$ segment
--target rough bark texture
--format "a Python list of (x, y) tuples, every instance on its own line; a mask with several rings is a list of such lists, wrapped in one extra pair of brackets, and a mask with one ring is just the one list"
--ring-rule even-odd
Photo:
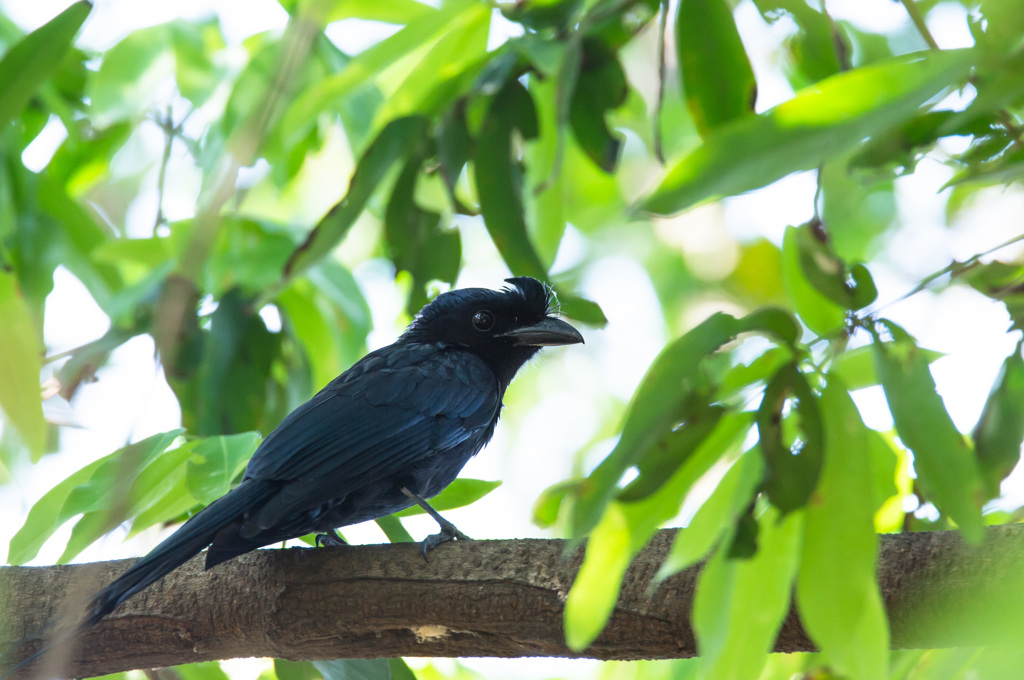
[[(270, 656), (289, 659), (360, 658), (402, 656), (581, 656), (605, 659), (678, 658), (696, 655), (690, 612), (699, 566), (668, 579), (652, 596), (646, 589), (671, 545), (674, 529), (660, 532), (629, 569), (615, 613), (599, 639), (581, 655), (565, 648), (562, 629), (563, 602), (582, 558), (582, 551), (566, 557), (564, 540), (459, 541), (436, 549), (426, 564), (416, 545), (361, 546), (327, 549), (264, 550), (249, 554), (204, 573), (201, 559), (195, 559), (133, 599), (85, 635), (45, 670), (78, 677), (215, 659)], [(894, 648), (968, 646), (1019, 638), (1024, 596), (1024, 527), (992, 527), (983, 546), (968, 546), (953, 532), (883, 535), (878, 577), (889, 613)], [(80, 601), (129, 567), (131, 560), (72, 566), (0, 569), (0, 593), (5, 599), (0, 629), (4, 647), (35, 632), (58, 615), (69, 592), (77, 592)], [(778, 636), (776, 652), (814, 650), (793, 608)], [(23, 646), (21, 657), (38, 647), (38, 641)], [(30, 669), (12, 677), (29, 677)]]

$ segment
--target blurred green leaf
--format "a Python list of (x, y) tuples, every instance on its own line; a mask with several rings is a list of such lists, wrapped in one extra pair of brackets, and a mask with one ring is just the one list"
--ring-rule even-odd
[[(475, 479), (459, 478), (454, 481), (440, 493), (430, 500), (430, 505), (438, 512), (467, 506), (482, 498), (501, 485), (501, 481), (488, 481)], [(397, 517), (407, 517), (426, 513), (418, 504), (413, 506), (393, 514)]]
[(723, 0), (679, 0), (675, 24), (676, 50), (686, 102), (701, 135), (706, 137), (710, 131), (728, 122), (753, 112), (757, 94), (757, 86), (754, 74), (735, 23), (731, 7)]
[(777, 372), (782, 365), (793, 360), (793, 351), (784, 346), (778, 346), (770, 348), (747, 364), (739, 364), (730, 369), (723, 377), (719, 385), (719, 391), (722, 396), (730, 396), (758, 382), (766, 381)]
[(559, 311), (568, 317), (593, 326), (604, 327), (609, 321), (603, 311), (597, 303), (577, 296), (560, 294), (558, 294)]
[(391, 680), (392, 676), (388, 658), (378, 659), (356, 659), (318, 660), (311, 662), (323, 676), (324, 680)]
[(37, 461), (43, 454), (46, 442), (46, 424), (43, 416), (40, 383), (41, 358), (42, 352), (31, 316), (14, 275), (0, 269), (0, 335), (0, 407), (8, 423), (14, 427), (31, 454), (33, 461)]
[(577, 540), (587, 534), (596, 524), (606, 505), (616, 492), (616, 485), (626, 470), (634, 465), (679, 423), (707, 403), (710, 398), (710, 386), (701, 370), (702, 361), (742, 332), (755, 331), (773, 333), (781, 329), (786, 337), (780, 338), (787, 342), (793, 338), (789, 333), (797, 328), (791, 319), (788, 325), (780, 320), (787, 316), (784, 312), (762, 310), (740, 320), (720, 312), (713, 315), (665, 348), (652, 364), (634, 395), (628, 410), (618, 445), (580, 485), (572, 517), (572, 536)]
[(785, 44), (797, 73), (791, 74), (790, 81), (802, 81), (800, 85), (808, 85), (840, 72), (843, 67), (841, 60), (849, 49), (829, 14), (817, 10), (803, 0), (753, 0), (755, 4), (767, 22), (772, 23), (783, 17), (790, 17), (799, 29), (796, 34), (787, 39)]
[(955, 521), (967, 540), (977, 542), (983, 538), (980, 504), (982, 494), (981, 479), (972, 448), (953, 423), (938, 393), (928, 367), (928, 360), (908, 333), (891, 321), (882, 320), (878, 323), (893, 337), (891, 341), (883, 342), (877, 330), (873, 329), (876, 366), (900, 440), (914, 453), (914, 465), (920, 486), (929, 500), (933, 501), (940, 511)]
[(530, 94), (517, 80), (510, 80), (495, 97), (488, 109), (487, 116), (477, 139), (473, 165), (481, 212), (491, 238), (511, 271), (518, 276), (530, 276), (542, 280), (547, 280), (547, 271), (533, 247), (527, 232), (523, 207), (521, 170), (513, 155), (514, 130), (518, 130), (526, 140), (538, 135), (538, 125), (535, 110)]
[(751, 559), (736, 560), (727, 558), (730, 541), (723, 541), (700, 573), (694, 600), (692, 617), (704, 678), (757, 678), (763, 669), (789, 608), (792, 586), (797, 571), (803, 525), (803, 515), (795, 512), (783, 518), (770, 506), (759, 519), (759, 549)]
[(415, 0), (376, 0), (371, 3), (349, 2), (334, 2), (327, 17), (327, 23), (352, 18), (395, 24), (406, 24), (427, 14), (437, 11), (431, 6)]
[(677, 516), (688, 493), (714, 466), (736, 450), (750, 427), (752, 419), (750, 413), (728, 413), (721, 418), (718, 425), (687, 459), (675, 468), (666, 482), (644, 498), (629, 503), (614, 501), (606, 506), (600, 520), (588, 539), (584, 559), (567, 599), (564, 617), (567, 643), (574, 649), (583, 650), (597, 637), (611, 615), (621, 589), (625, 571), (634, 556), (639, 553), (662, 524)]
[(402, 116), (416, 114), (433, 116), (448, 108), (455, 99), (470, 89), (477, 75), (487, 65), (487, 46), (491, 15), (490, 7), (484, 3), (475, 3), (454, 17), (446, 28), (444, 33), (416, 63), (402, 82), (387, 98), (375, 119), (382, 123)]
[(237, 433), (264, 429), (267, 412), (267, 383), (273, 363), (280, 350), (281, 334), (269, 332), (262, 318), (253, 307), (253, 300), (247, 297), (237, 288), (233, 288), (218, 301), (217, 309), (211, 316), (209, 328), (201, 330), (198, 363), (195, 371), (180, 375), (169, 375), (167, 380), (178, 396), (182, 409), (182, 422), (192, 434), (203, 436)]
[(867, 269), (858, 263), (848, 269), (843, 261), (832, 250), (829, 237), (824, 225), (816, 220), (812, 221), (795, 229), (795, 240), (801, 272), (808, 282), (819, 292), (834, 302), (849, 310), (860, 309), (872, 303), (877, 297), (877, 290)]
[(666, 435), (653, 447), (645, 452), (635, 465), (640, 474), (617, 495), (620, 502), (629, 502), (644, 499), (668, 481), (675, 470), (685, 463), (717, 425), (726, 411), (724, 407), (715, 404), (699, 406), (679, 425)]
[(618, 598), (621, 581), (635, 551), (630, 548), (632, 535), (626, 517), (619, 504), (613, 504), (607, 507), (588, 542), (585, 561), (578, 573), (566, 601), (564, 626), (567, 646), (574, 651), (582, 651), (596, 638), (605, 625)]
[(180, 665), (174, 667), (174, 672), (183, 680), (229, 680), (229, 676), (222, 668), (219, 661), (209, 661)]
[[(129, 519), (133, 517), (132, 530), (135, 534), (149, 526), (138, 520), (139, 514), (159, 505), (164, 505), (169, 494), (177, 493), (176, 484), (180, 470), (191, 455), (194, 445), (190, 443), (166, 452), (155, 449), (137, 466), (137, 473), (130, 466), (134, 464), (130, 461), (99, 469), (89, 481), (75, 489), (69, 496), (66, 505), (84, 512), (83, 516), (75, 525), (68, 543), (58, 562), (63, 563), (71, 562), (85, 548)], [(92, 504), (82, 503), (84, 498), (93, 498)], [(195, 504), (195, 499), (189, 498), (188, 508)], [(97, 497), (105, 493), (109, 496), (105, 500)]]
[(754, 498), (765, 472), (763, 458), (755, 449), (746, 453), (735, 462), (685, 528), (677, 532), (669, 553), (660, 568), (654, 582), (659, 583), (670, 576), (691, 566), (704, 559), (720, 539), (744, 514)]
[(376, 519), (375, 522), (385, 534), (390, 542), (394, 543), (405, 542), (414, 542), (414, 540), (405, 528), (400, 519), (393, 514)]
[(202, 440), (192, 448), (186, 476), (187, 487), (193, 497), (204, 504), (208, 504), (226, 494), (231, 489), (233, 481), (241, 474), (255, 450), (260, 437), (259, 432), (247, 432), (234, 435), (208, 437)]
[(1024, 267), (1018, 264), (994, 261), (986, 263), (976, 263), (958, 272), (954, 268), (954, 274), (971, 285), (974, 289), (991, 298), (1004, 303), (1012, 321), (1011, 329), (1024, 330)]
[(556, 524), (564, 499), (577, 488), (578, 480), (568, 480), (551, 486), (544, 490), (538, 498), (534, 505), (532, 519), (535, 524), (543, 528), (550, 528)]
[(456, 230), (442, 227), (440, 214), (423, 209), (415, 202), (415, 191), (424, 158), (419, 155), (409, 160), (397, 179), (385, 212), (384, 234), (396, 269), (410, 271), (413, 281), (406, 307), (407, 314), (414, 316), (429, 300), (427, 288), (431, 281), (440, 280), (453, 286), (460, 270), (462, 251), (460, 233)]
[(274, 659), (274, 670), (277, 680), (319, 680), (323, 677), (320, 671), (315, 667), (311, 661), (290, 661), (282, 659)]
[(845, 162), (829, 162), (822, 166), (820, 177), (822, 188), (822, 219), (826, 225), (835, 254), (847, 260), (860, 261), (867, 260), (876, 248), (875, 241), (892, 223), (896, 216), (896, 204), (892, 181), (885, 180), (869, 182), (864, 178), (854, 175)]
[(162, 81), (174, 72), (175, 60), (171, 48), (171, 33), (167, 23), (133, 31), (113, 47), (105, 52), (99, 70), (91, 74), (87, 84), (86, 92), (90, 100), (90, 119), (95, 126), (101, 129), (122, 121), (137, 119), (149, 111), (153, 97)]
[(445, 4), (440, 10), (424, 13), (411, 21), (398, 32), (363, 51), (339, 72), (316, 83), (310, 88), (292, 100), (281, 121), (281, 128), (291, 135), (284, 140), (283, 147), (288, 148), (306, 135), (320, 114), (336, 106), (363, 84), (373, 79), (394, 63), (434, 38), (464, 11), (478, 5), (472, 0), (457, 0)]
[(24, 524), (11, 540), (8, 559), (11, 564), (22, 564), (34, 558), (47, 539), (64, 523), (79, 514), (110, 508), (112, 504), (124, 500), (128, 485), (138, 471), (168, 447), (184, 430), (178, 429), (152, 436), (118, 450), (84, 467), (57, 484), (32, 507)]
[[(880, 380), (876, 371), (875, 356), (875, 350), (870, 344), (841, 352), (828, 372), (839, 377), (848, 390), (852, 391), (880, 384)], [(929, 364), (947, 355), (944, 353), (932, 350), (919, 349), (928, 364)]]
[(806, 509), (801, 567), (796, 589), (801, 620), (830, 667), (839, 675), (866, 680), (883, 680), (888, 677), (888, 622), (875, 574), (878, 540), (872, 520), (879, 502), (873, 492), (874, 476), (870, 459), (866, 460), (870, 446), (867, 429), (841, 381), (831, 375), (820, 398), (825, 430), (824, 464), (814, 500)]
[(837, 332), (844, 327), (846, 313), (841, 306), (823, 294), (808, 281), (801, 263), (801, 230), (807, 227), (786, 227), (783, 243), (782, 274), (787, 295), (799, 317), (810, 330), (819, 336), (826, 337)]
[(20, 40), (6, 52), (0, 62), (0, 130), (5, 129), (37, 93), (42, 83), (54, 75), (60, 66), (75, 37), (93, 7), (90, 2), (75, 2), (53, 19)]
[(1024, 436), (1024, 359), (1021, 355), (1022, 340), (1004, 362), (973, 433), (976, 454), (988, 498), (999, 497), (1001, 483), (1017, 465), (1021, 456), (1021, 448)]
[[(818, 482), (823, 460), (824, 440), (822, 418), (817, 399), (806, 379), (795, 364), (788, 364), (779, 369), (766, 388), (757, 415), (760, 450), (765, 460), (767, 472), (764, 487), (771, 503), (785, 515), (806, 505)], [(798, 432), (798, 440), (792, 441), (787, 435), (787, 419)]]
[(201, 22), (174, 21), (168, 25), (170, 41), (175, 61), (175, 75), (179, 92), (196, 107), (202, 107), (224, 81), (227, 74), (226, 66), (216, 60), (215, 55), (226, 47), (218, 19), (214, 17)]
[(408, 117), (392, 121), (384, 128), (363, 155), (350, 181), (346, 195), (318, 224), (303, 243), (291, 255), (284, 269), (285, 277), (294, 277), (313, 265), (337, 246), (361, 213), (371, 195), (395, 163), (415, 150), (426, 134), (428, 121), (420, 117)]
[(617, 166), (622, 143), (621, 134), (610, 130), (606, 118), (607, 112), (623, 105), (628, 93), (628, 86), (625, 73), (615, 52), (598, 40), (585, 40), (583, 44), (583, 54), (576, 79), (569, 110), (569, 121), (578, 144), (585, 154), (599, 167), (610, 174)]
[[(763, 114), (741, 118), (721, 127), (707, 137), (703, 144), (672, 164), (658, 188), (641, 203), (642, 209), (658, 214), (675, 213), (712, 198), (737, 194), (766, 185), (793, 172), (810, 169), (855, 147), (864, 140), (901, 124), (916, 113), (919, 107), (951, 85), (964, 81), (970, 68), (972, 53), (968, 50), (943, 50), (897, 57), (882, 63), (840, 73), (797, 93), (795, 97)], [(736, 163), (737, 154), (742, 154), (743, 163)]]

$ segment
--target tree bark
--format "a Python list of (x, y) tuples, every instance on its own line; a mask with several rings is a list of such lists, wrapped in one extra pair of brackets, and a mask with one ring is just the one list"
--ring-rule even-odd
[[(613, 659), (687, 658), (698, 654), (689, 616), (700, 566), (675, 575), (650, 594), (647, 587), (671, 545), (675, 530), (662, 530), (629, 568), (616, 609), (606, 629), (590, 648), (579, 654), (565, 647), (562, 626), (563, 603), (582, 559), (583, 549), (566, 556), (566, 541), (532, 539), (449, 543), (432, 552), (425, 563), (417, 544), (312, 549), (260, 550), (204, 573), (198, 557), (134, 598), (71, 645), (61, 646), (59, 665), (44, 667), (48, 673), (76, 677), (234, 657), (275, 657), (295, 660), (408, 656), (556, 656)], [(911, 533), (882, 536), (878, 577), (888, 611), (894, 648), (929, 648), (979, 645), (1021, 639), (1024, 605), (1024, 529), (1020, 526), (991, 527), (982, 546), (966, 545), (955, 532)], [(5, 648), (34, 633), (56, 617), (72, 592), (80, 602), (127, 569), (132, 559), (83, 565), (0, 568), (0, 593), (4, 598), (0, 637)], [(774, 650), (781, 652), (814, 651), (793, 606), (781, 630)], [(36, 639), (19, 649), (19, 659), (40, 647)], [(28, 678), (31, 668), (10, 676)]]

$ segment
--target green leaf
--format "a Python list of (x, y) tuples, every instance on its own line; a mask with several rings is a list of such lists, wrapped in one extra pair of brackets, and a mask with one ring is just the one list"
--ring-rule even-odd
[(994, 498), (1000, 495), (1000, 484), (1017, 465), (1020, 459), (1022, 442), (1024, 442), (1024, 362), (1021, 355), (1022, 340), (1004, 362), (973, 433), (976, 454), (988, 498)]
[(285, 277), (293, 277), (301, 273), (325, 256), (339, 244), (362, 211), (367, 201), (395, 162), (415, 150), (427, 133), (428, 120), (421, 117), (409, 117), (391, 121), (379, 134), (364, 153), (352, 176), (346, 195), (319, 223), (300, 246), (291, 255), (284, 269)]
[(610, 616), (619, 595), (619, 586), (634, 553), (631, 547), (631, 532), (624, 512), (618, 503), (608, 506), (587, 543), (586, 558), (578, 573), (566, 600), (564, 625), (567, 646), (574, 651), (582, 651), (597, 637)]
[(152, 99), (161, 83), (173, 72), (175, 64), (171, 46), (171, 35), (167, 24), (163, 24), (134, 31), (112, 48), (106, 51), (98, 71), (90, 75), (86, 89), (90, 102), (90, 119), (95, 126), (101, 129), (122, 121), (137, 119), (149, 111)]
[(32, 507), (24, 524), (11, 540), (8, 559), (11, 564), (22, 564), (34, 558), (43, 544), (65, 522), (79, 514), (109, 507), (115, 500), (123, 497), (127, 486), (124, 480), (133, 478), (137, 470), (167, 448), (184, 430), (178, 429), (156, 435), (122, 448), (81, 469), (56, 485)]
[(386, 209), (384, 232), (392, 260), (399, 271), (404, 270), (411, 273), (413, 281), (406, 307), (407, 314), (414, 316), (429, 300), (427, 287), (433, 280), (441, 280), (453, 286), (460, 270), (462, 253), (461, 238), (458, 230), (441, 228), (441, 214), (422, 209), (415, 201), (415, 191), (424, 157), (418, 156), (409, 160), (396, 182)]
[(274, 670), (277, 680), (319, 680), (323, 677), (319, 670), (315, 667), (311, 661), (290, 661), (282, 659), (274, 659)]
[(525, 139), (533, 139), (538, 133), (536, 114), (530, 93), (516, 80), (510, 80), (492, 101), (477, 140), (473, 166), (482, 215), (491, 238), (510, 270), (518, 276), (531, 276), (540, 280), (547, 280), (547, 270), (541, 262), (530, 241), (526, 226), (523, 206), (521, 169), (512, 156), (513, 133), (517, 128)]
[(814, 501), (806, 509), (803, 547), (797, 593), (801, 620), (829, 667), (839, 675), (866, 680), (883, 680), (888, 677), (888, 658), (889, 640), (887, 619), (875, 574), (878, 543), (873, 521), (879, 502), (874, 490), (874, 474), (871, 458), (869, 432), (861, 420), (856, 407), (838, 377), (830, 376), (821, 397), (821, 404), (825, 429), (825, 459)]
[[(780, 368), (767, 386), (757, 414), (760, 450), (766, 462), (767, 470), (764, 487), (771, 503), (785, 515), (806, 505), (818, 482), (823, 460), (824, 436), (822, 421), (815, 394), (795, 363)], [(786, 428), (787, 424), (793, 424), (799, 435), (799, 442), (787, 441)]]
[[(715, 197), (734, 195), (766, 185), (791, 173), (816, 167), (826, 160), (840, 156), (859, 145), (865, 138), (880, 134), (908, 120), (931, 98), (967, 77), (972, 61), (971, 50), (944, 50), (903, 56), (838, 74), (800, 92), (792, 99), (760, 115), (743, 117), (717, 129), (706, 137), (703, 144), (673, 163), (657, 189), (641, 203), (642, 209), (658, 214), (674, 213)], [(737, 154), (742, 154), (743, 163), (736, 163)]]
[(371, 3), (349, 2), (333, 2), (327, 18), (327, 23), (352, 18), (395, 24), (407, 24), (427, 14), (438, 11), (432, 7), (416, 0), (376, 0)]
[(576, 296), (558, 293), (559, 311), (568, 317), (589, 325), (600, 327), (607, 325), (608, 320), (600, 306), (595, 302)]
[(725, 123), (753, 112), (757, 93), (757, 86), (753, 71), (736, 26), (731, 7), (723, 0), (680, 0), (675, 24), (676, 50), (686, 102), (700, 134), (706, 137), (709, 132)]
[(825, 338), (843, 329), (846, 315), (845, 310), (839, 305), (820, 292), (808, 281), (801, 264), (800, 243), (801, 238), (800, 234), (801, 228), (789, 226), (786, 230), (783, 241), (783, 281), (787, 294), (800, 318), (812, 332)]
[(16, 429), (21, 439), (28, 448), (34, 462), (40, 459), (44, 451), (46, 442), (46, 424), (43, 416), (40, 383), (41, 357), (42, 353), (30, 312), (21, 293), (15, 275), (0, 269), (0, 338), (0, 407), (8, 423)]
[[(501, 481), (489, 481), (474, 479), (456, 479), (439, 494), (430, 500), (430, 505), (439, 512), (462, 507), (469, 505), (482, 498), (501, 485)], [(393, 514), (396, 517), (404, 517), (425, 514), (424, 510), (418, 504)]]
[(202, 330), (198, 367), (194, 372), (178, 373), (168, 376), (169, 383), (181, 402), (183, 423), (191, 433), (201, 436), (210, 436), (222, 433), (232, 434), (264, 429), (267, 425), (267, 383), (274, 360), (280, 352), (281, 334), (268, 331), (264, 321), (252, 306), (252, 300), (242, 294), (238, 288), (233, 288), (218, 301), (218, 307), (211, 317), (209, 329)]
[(704, 405), (700, 406), (653, 447), (644, 453), (636, 464), (640, 474), (617, 495), (620, 502), (629, 502), (643, 499), (656, 491), (669, 480), (673, 473), (686, 462), (710, 433), (716, 428), (726, 411), (721, 405)]
[(179, 92), (196, 107), (202, 106), (225, 80), (227, 68), (215, 59), (215, 54), (224, 49), (225, 45), (219, 22), (216, 17), (200, 22), (175, 21), (169, 24), (170, 40), (175, 61), (175, 75)]
[(399, 518), (394, 515), (390, 515), (374, 520), (381, 529), (392, 543), (407, 542), (414, 542), (414, 540), (405, 528)]
[(229, 680), (229, 676), (222, 668), (219, 661), (209, 661), (207, 662), (200, 662), (175, 666), (174, 672), (183, 680)]
[(891, 334), (892, 340), (884, 343), (873, 328), (876, 366), (900, 440), (914, 453), (914, 465), (920, 487), (941, 512), (956, 522), (967, 540), (977, 542), (983, 539), (983, 526), (980, 509), (982, 491), (980, 474), (971, 447), (953, 423), (938, 393), (928, 367), (928, 360), (907, 332), (891, 321), (882, 320), (878, 323)]
[(186, 480), (189, 492), (197, 500), (205, 504), (211, 503), (230, 491), (233, 482), (244, 469), (255, 450), (260, 437), (259, 432), (247, 432), (234, 435), (209, 437), (200, 441), (194, 446), (188, 465)]
[(469, 91), (477, 74), (487, 65), (487, 45), (491, 16), (490, 6), (476, 2), (451, 20), (444, 33), (415, 64), (403, 81), (386, 99), (375, 118), (379, 123), (403, 116), (417, 114), (433, 116), (449, 108), (454, 99)]
[(569, 113), (569, 121), (578, 144), (585, 154), (599, 167), (607, 173), (613, 172), (617, 166), (623, 141), (621, 133), (615, 133), (610, 130), (606, 121), (606, 114), (624, 103), (629, 91), (624, 71), (614, 51), (600, 41), (593, 39), (583, 42), (583, 55), (572, 96)]
[(719, 394), (724, 397), (731, 396), (759, 382), (767, 382), (769, 378), (773, 376), (781, 366), (793, 361), (793, 351), (784, 346), (777, 346), (768, 349), (747, 364), (739, 364), (730, 369), (722, 378), (719, 385)]
[(972, 265), (961, 272), (953, 272), (979, 292), (1004, 304), (1013, 322), (1010, 328), (1024, 330), (1024, 267), (1018, 264), (993, 261), (985, 263)]
[[(422, 14), (395, 34), (367, 49), (354, 58), (339, 72), (318, 82), (293, 100), (282, 118), (281, 129), (289, 132), (290, 136), (284, 140), (283, 148), (289, 148), (306, 136), (320, 114), (336, 106), (354, 93), (356, 89), (375, 78), (397, 61), (433, 39), (464, 11), (477, 5), (473, 0), (457, 0), (445, 4), (442, 9)], [(357, 6), (365, 3), (356, 3), (352, 6)]]
[(798, 567), (803, 521), (802, 513), (793, 513), (783, 518), (770, 506), (759, 519), (759, 549), (752, 558), (739, 560), (727, 558), (730, 541), (723, 541), (700, 574), (694, 599), (692, 618), (704, 676), (710, 678), (757, 678), (763, 669), (789, 608), (792, 585)]
[(391, 680), (391, 672), (389, 659), (381, 658), (379, 659), (360, 659), (318, 660), (311, 662), (323, 676), (324, 680)]
[(91, 11), (92, 4), (88, 2), (75, 2), (53, 19), (23, 38), (10, 48), (0, 61), (0, 130), (5, 129), (11, 121), (17, 117), (40, 88), (41, 84), (56, 73), (80, 28)]
[(796, 328), (795, 322), (780, 310), (762, 310), (740, 320), (722, 313), (715, 314), (666, 347), (654, 361), (635, 392), (627, 413), (618, 444), (605, 460), (580, 484), (572, 516), (572, 537), (579, 539), (595, 526), (605, 506), (617, 491), (616, 486), (622, 475), (665, 437), (678, 424), (710, 400), (710, 387), (701, 369), (702, 361), (742, 332), (757, 331), (774, 334), (782, 330), (784, 342), (792, 341)]
[(654, 580), (656, 584), (705, 558), (723, 535), (740, 520), (753, 500), (764, 475), (765, 469), (763, 458), (755, 449), (747, 452), (736, 461), (716, 487), (709, 498), (696, 513), (688, 526), (677, 532), (669, 553)]
[[(867, 345), (842, 352), (836, 359), (828, 372), (839, 377), (848, 390), (852, 391), (880, 384), (880, 379), (876, 371), (875, 356), (875, 351), (871, 345)], [(932, 350), (920, 349), (921, 353), (929, 364), (945, 356), (945, 353)]]
[(598, 524), (589, 537), (583, 563), (566, 601), (565, 622), (567, 643), (575, 650), (585, 649), (598, 635), (611, 615), (620, 592), (625, 571), (634, 556), (639, 553), (662, 524), (677, 516), (688, 493), (717, 464), (737, 449), (751, 424), (751, 413), (729, 413), (722, 417), (718, 425), (687, 460), (674, 471), (668, 481), (648, 496), (630, 503), (614, 502), (608, 504)]
[[(190, 443), (163, 453), (156, 448), (141, 462), (137, 474), (130, 468), (134, 463), (123, 458), (116, 467), (101, 468), (87, 483), (80, 486), (70, 495), (66, 504), (85, 511), (83, 516), (76, 524), (67, 545), (58, 562), (68, 563), (88, 546), (126, 521), (133, 518), (132, 531), (136, 533), (150, 526), (138, 520), (138, 514), (162, 503), (165, 497), (176, 492), (175, 486), (185, 462), (191, 454), (194, 446)], [(100, 504), (82, 505), (80, 499), (105, 493), (109, 496)], [(124, 489), (124, 479), (130, 479), (129, 487)], [(195, 500), (190, 498), (188, 507), (195, 505)], [(106, 477), (112, 473), (114, 477)]]
[(848, 270), (845, 264), (832, 250), (828, 235), (819, 221), (814, 220), (795, 229), (795, 241), (801, 273), (816, 290), (837, 304), (849, 310), (860, 309), (872, 303), (877, 297), (877, 291), (869, 272), (863, 265), (857, 264)]
[(753, 0), (766, 21), (773, 23), (783, 16), (790, 16), (800, 30), (786, 41), (786, 46), (794, 65), (805, 84), (813, 83), (839, 72), (842, 68), (838, 53), (838, 49), (849, 50), (849, 47), (830, 16), (813, 8), (804, 0)]
[(820, 176), (822, 201), (821, 217), (826, 226), (834, 252), (848, 261), (866, 261), (878, 250), (877, 239), (896, 220), (896, 201), (894, 191), (894, 184), (891, 180), (871, 181), (861, 173), (854, 173), (853, 163), (844, 160), (825, 163), (822, 167)]
[(579, 480), (567, 480), (553, 485), (544, 490), (538, 498), (534, 505), (532, 521), (538, 526), (545, 528), (550, 528), (556, 523), (564, 501), (571, 492), (575, 491)]

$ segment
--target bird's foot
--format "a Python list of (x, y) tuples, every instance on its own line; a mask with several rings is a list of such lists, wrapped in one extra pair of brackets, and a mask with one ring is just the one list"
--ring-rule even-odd
[(427, 536), (421, 543), (423, 557), (427, 561), (427, 555), (429, 551), (441, 544), (447, 542), (454, 540), (462, 540), (469, 541), (474, 540), (456, 528), (451, 522), (442, 519), (438, 521), (442, 530), (438, 533)]
[(348, 545), (346, 541), (333, 529), (319, 534), (315, 537), (315, 543), (317, 548), (324, 547), (339, 547)]

